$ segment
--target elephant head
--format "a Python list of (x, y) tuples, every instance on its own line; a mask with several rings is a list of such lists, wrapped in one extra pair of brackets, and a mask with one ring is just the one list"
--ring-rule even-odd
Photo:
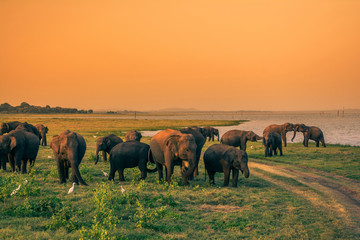
[(111, 146), (111, 140), (107, 137), (100, 137), (102, 138), (98, 138), (96, 142), (96, 161), (95, 163), (96, 165), (99, 159), (99, 152), (102, 151), (102, 153), (104, 161), (106, 161), (107, 160), (106, 151), (110, 151), (109, 150)]
[(184, 184), (188, 184), (187, 180), (189, 176), (193, 173), (196, 166), (196, 150), (197, 146), (194, 137), (190, 134), (183, 134), (179, 135), (174, 135), (170, 136), (166, 142), (166, 146), (167, 150), (164, 155), (170, 155), (169, 157), (175, 160), (180, 160), (182, 169), (181, 171)]
[(213, 132), (214, 136), (217, 136), (219, 142), (219, 130), (215, 128), (214, 128)]
[(9, 132), (10, 129), (8, 124), (7, 123), (3, 123), (1, 124), (0, 135), (2, 135)]
[(296, 135), (296, 132), (300, 132), (304, 133), (304, 135), (308, 133), (310, 128), (304, 124), (295, 124), (294, 127), (294, 134), (291, 140), (292, 141), (293, 141)]
[[(0, 136), (0, 165), (1, 163), (0, 170), (2, 167), (5, 171), (6, 169), (6, 163), (8, 159), (8, 155), (10, 152), (12, 148), (11, 145), (11, 139), (9, 135), (3, 135), (5, 136)], [(13, 143), (13, 148), (14, 146), (14, 141)]]
[(262, 137), (259, 136), (252, 131), (249, 131), (246, 136), (247, 140), (254, 142), (256, 142), (258, 140), (262, 140)]
[(233, 167), (239, 170), (243, 173), (245, 178), (247, 178), (250, 176), (250, 172), (248, 166), (248, 156), (246, 152), (245, 151), (233, 148), (230, 148), (225, 154), (226, 160), (231, 163)]
[(139, 141), (141, 140), (142, 136), (143, 135), (139, 132), (135, 130), (133, 130), (129, 132), (125, 135), (125, 140), (128, 141), (132, 140)]
[(295, 125), (291, 123), (287, 123), (283, 124), (283, 125), (285, 132), (294, 131)]

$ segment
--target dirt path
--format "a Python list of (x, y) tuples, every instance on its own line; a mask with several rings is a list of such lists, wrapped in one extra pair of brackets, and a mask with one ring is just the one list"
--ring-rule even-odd
[[(360, 183), (354, 180), (312, 169), (306, 168), (298, 170), (300, 168), (294, 169), (294, 166), (288, 165), (278, 166), (256, 162), (257, 161), (252, 159), (248, 164), (251, 172), (256, 176), (294, 193), (300, 195), (310, 201), (314, 206), (321, 207), (325, 207), (336, 213), (339, 218), (343, 219), (345, 224), (357, 234), (360, 234)], [(306, 190), (275, 178), (258, 170), (259, 169), (269, 173), (280, 176), (293, 179), (309, 187), (311, 189)]]

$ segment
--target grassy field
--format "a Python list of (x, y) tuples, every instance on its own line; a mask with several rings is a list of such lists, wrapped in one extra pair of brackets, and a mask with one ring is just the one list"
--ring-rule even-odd
[[(238, 125), (240, 121), (137, 120), (64, 118), (57, 116), (50, 118), (41, 118), (11, 115), (1, 115), (0, 122), (13, 120), (26, 121), (33, 124), (42, 123), (50, 128), (48, 143), (52, 136), (68, 129), (82, 134), (88, 143), (87, 151), (80, 168), (83, 178), (90, 186), (76, 186), (73, 194), (66, 194), (72, 183), (59, 184), (56, 166), (53, 154), (49, 147), (41, 147), (35, 165), (30, 174), (26, 175), (1, 171), (0, 176), (0, 239), (196, 239), (233, 239), (237, 238), (254, 239), (355, 239), (360, 237), (349, 228), (345, 228), (342, 220), (333, 212), (320, 206), (312, 204), (306, 198), (280, 187), (272, 182), (264, 180), (261, 171), (257, 170), (258, 174), (251, 174), (247, 180), (240, 176), (238, 188), (222, 187), (223, 174), (215, 174), (216, 186), (210, 186), (204, 179), (204, 165), (200, 162), (200, 175), (186, 187), (182, 186), (178, 167), (176, 168), (172, 184), (158, 183), (157, 174), (149, 174), (145, 181), (139, 181), (140, 173), (138, 169), (126, 169), (125, 174), (126, 182), (119, 182), (117, 174), (114, 182), (109, 182), (100, 170), (109, 171), (109, 163), (101, 161), (94, 166), (96, 137), (112, 133), (122, 136), (130, 129), (151, 130), (189, 126)], [(284, 151), (285, 157), (263, 158), (264, 150), (260, 143), (248, 142), (249, 160), (277, 165), (290, 165), (296, 168), (312, 168), (358, 180), (360, 148), (330, 145), (326, 148), (315, 148), (313, 144), (307, 149), (298, 144), (290, 144)], [(305, 192), (310, 191), (309, 187), (291, 179), (281, 179), (287, 184)], [(11, 197), (12, 191), (20, 184), (22, 185), (18, 193)], [(206, 142), (203, 152), (214, 143)], [(143, 138), (142, 142), (149, 143), (150, 138)], [(121, 186), (126, 190), (121, 193)]]

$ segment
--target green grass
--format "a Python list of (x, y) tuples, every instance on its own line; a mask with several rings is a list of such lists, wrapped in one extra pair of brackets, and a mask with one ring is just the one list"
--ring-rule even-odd
[[(359, 171), (360, 173), (360, 147), (356, 147), (328, 144), (326, 148), (321, 147), (317, 148), (314, 143), (309, 142), (309, 147), (304, 147), (301, 143), (290, 144), (286, 147), (283, 147), (283, 152), (284, 156), (264, 157), (264, 148), (260, 142), (252, 143), (254, 142), (248, 142), (248, 146), (247, 151), (250, 156), (259, 160), (259, 161), (264, 160), (282, 164), (284, 163), (296, 165), (300, 167), (307, 167), (312, 168), (357, 180), (360, 180)], [(253, 145), (253, 148), (249, 147)]]
[[(211, 186), (204, 179), (204, 165), (200, 162), (200, 175), (186, 187), (182, 186), (178, 167), (175, 168), (172, 185), (158, 182), (157, 173), (149, 174), (145, 181), (139, 181), (140, 173), (138, 169), (126, 169), (125, 174), (126, 182), (119, 182), (117, 174), (114, 182), (109, 182), (103, 175), (101, 170), (109, 172), (109, 162), (101, 162), (94, 166), (95, 140), (94, 136), (102, 136), (108, 133), (121, 133), (121, 137), (129, 129), (147, 130), (152, 129), (175, 128), (197, 125), (235, 125), (239, 122), (227, 121), (150, 120), (140, 120), (37, 118), (26, 119), (25, 115), (19, 120), (33, 123), (43, 123), (50, 128), (49, 143), (52, 135), (58, 134), (67, 128), (85, 136), (88, 146), (87, 151), (80, 168), (81, 174), (90, 187), (76, 186), (73, 194), (67, 195), (71, 183), (59, 184), (55, 161), (50, 147), (41, 147), (35, 165), (29, 175), (0, 171), (0, 239), (168, 239), (324, 239), (349, 239), (357, 237), (343, 227), (342, 220), (329, 211), (315, 207), (302, 197), (282, 189), (253, 175), (246, 179), (240, 176), (238, 188), (221, 187), (224, 175), (218, 172), (215, 176), (216, 186)], [(352, 176), (354, 166), (359, 167), (359, 159), (352, 168), (343, 163), (352, 162), (351, 157), (359, 156), (359, 148), (336, 146), (330, 146), (325, 149), (315, 149), (312, 145), (307, 149), (292, 143), (284, 152), (285, 157), (275, 157), (269, 160), (278, 164), (289, 163), (326, 170), (347, 176)], [(248, 156), (264, 159), (261, 144), (248, 142)], [(22, 185), (18, 193), (13, 196), (9, 195), (20, 184)], [(0, 120), (12, 121), (16, 116), (12, 115)], [(207, 142), (204, 147), (203, 151), (214, 143)], [(143, 138), (144, 143), (149, 143), (150, 138)], [(120, 186), (124, 187), (126, 193), (121, 193)], [(297, 184), (288, 180), (290, 184)]]

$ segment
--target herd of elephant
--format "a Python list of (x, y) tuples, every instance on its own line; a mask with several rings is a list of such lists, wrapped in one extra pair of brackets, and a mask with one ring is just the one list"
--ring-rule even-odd
[[(145, 179), (148, 172), (158, 172), (159, 180), (163, 180), (163, 169), (165, 165), (166, 181), (170, 183), (176, 164), (180, 166), (183, 184), (187, 185), (198, 173), (198, 165), (200, 160), (202, 149), (207, 139), (214, 141), (214, 135), (219, 139), (219, 130), (212, 127), (187, 127), (179, 130), (167, 129), (161, 131), (152, 137), (149, 145), (141, 142), (142, 134), (134, 129), (125, 135), (125, 141), (113, 134), (98, 138), (96, 144), (96, 165), (99, 159), (99, 152), (103, 152), (103, 159), (107, 162), (107, 154), (109, 154), (110, 167), (109, 180), (113, 180), (117, 171), (121, 182), (124, 181), (124, 169), (138, 167), (141, 172), (141, 179)], [(277, 148), (282, 156), (282, 141), (286, 145), (286, 132), (294, 131), (293, 141), (297, 132), (302, 132), (304, 137), (303, 145), (307, 147), (309, 140), (315, 140), (317, 148), (320, 142), (326, 147), (322, 131), (317, 127), (310, 127), (303, 124), (296, 124), (286, 123), (281, 125), (270, 125), (263, 130), (263, 137), (258, 136), (252, 131), (230, 130), (221, 137), (220, 144), (214, 144), (205, 151), (203, 157), (205, 169), (209, 176), (210, 183), (215, 184), (214, 176), (216, 172), (224, 172), (224, 186), (229, 186), (230, 174), (232, 172), (232, 186), (237, 187), (239, 170), (248, 178), (250, 174), (248, 166), (248, 156), (246, 152), (246, 141), (254, 141), (263, 140), (266, 157), (277, 153)], [(6, 170), (6, 162), (10, 162), (11, 170), (27, 173), (27, 162), (30, 161), (30, 168), (34, 165), (40, 144), (46, 146), (46, 135), (48, 128), (41, 124), (35, 125), (15, 121), (1, 124), (0, 149), (0, 168)], [(75, 184), (88, 185), (81, 176), (79, 166), (85, 154), (86, 148), (85, 139), (80, 134), (67, 130), (53, 137), (50, 144), (56, 160), (60, 183), (65, 183), (69, 177), (68, 172), (70, 167), (72, 171), (71, 179)], [(148, 162), (154, 163), (157, 167), (150, 170), (147, 166)]]

